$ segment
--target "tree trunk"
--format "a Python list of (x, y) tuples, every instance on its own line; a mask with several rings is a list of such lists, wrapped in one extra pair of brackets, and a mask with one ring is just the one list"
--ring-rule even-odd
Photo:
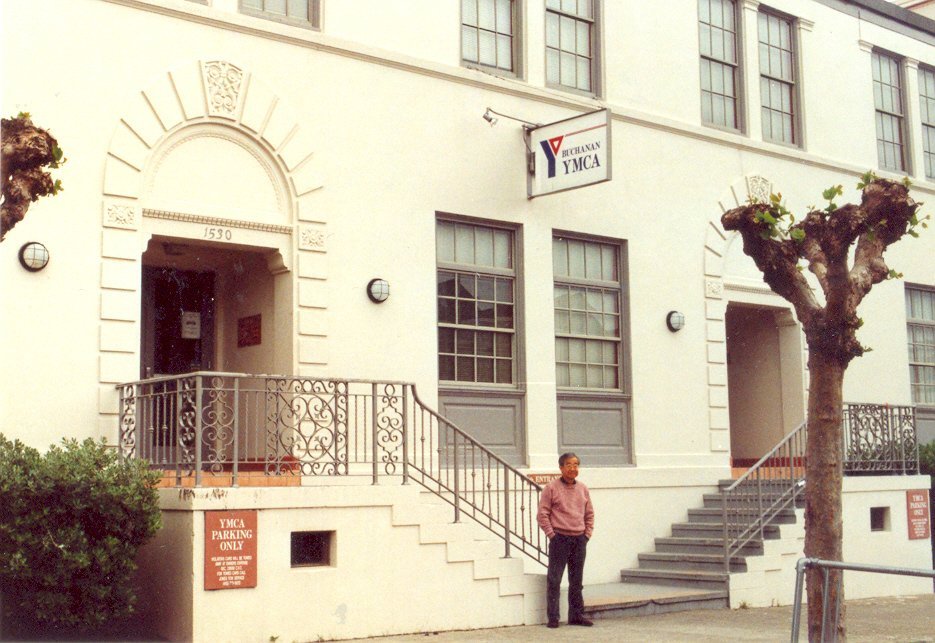
[[(843, 471), (842, 420), (843, 398), (843, 377), (846, 365), (813, 349), (809, 357), (810, 380), (808, 410), (808, 434), (806, 450), (806, 470), (805, 553), (806, 557), (841, 561), (843, 528), (841, 490)], [(810, 641), (821, 641), (824, 581), (824, 570), (809, 569), (806, 573), (806, 581), (808, 608), (808, 635)], [(842, 571), (829, 571), (830, 588), (828, 602), (832, 626), (835, 606), (841, 606), (836, 640), (845, 641), (843, 593), (843, 585), (839, 585)]]

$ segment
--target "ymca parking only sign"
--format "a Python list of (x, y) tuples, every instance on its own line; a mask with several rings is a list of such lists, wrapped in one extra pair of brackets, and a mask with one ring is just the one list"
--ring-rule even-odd
[(535, 197), (611, 180), (611, 139), (610, 110), (604, 109), (554, 123), (527, 129), (526, 135), (529, 152), (533, 159), (532, 168), (528, 180), (528, 198)]

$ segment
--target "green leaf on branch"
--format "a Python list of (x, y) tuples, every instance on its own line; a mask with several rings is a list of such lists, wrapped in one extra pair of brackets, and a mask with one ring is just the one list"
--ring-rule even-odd
[(806, 236), (805, 231), (800, 228), (797, 228), (790, 231), (790, 237), (795, 241), (800, 242), (804, 240)]
[(894, 269), (890, 269), (887, 275), (887, 279), (900, 279), (903, 277), (903, 273), (898, 272)]
[(870, 184), (874, 180), (878, 178), (874, 172), (871, 170), (861, 175), (860, 180), (857, 185), (857, 190), (862, 190)]

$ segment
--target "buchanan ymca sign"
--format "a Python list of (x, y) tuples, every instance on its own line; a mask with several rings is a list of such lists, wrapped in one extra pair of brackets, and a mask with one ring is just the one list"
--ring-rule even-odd
[(528, 148), (533, 158), (532, 169), (527, 182), (529, 198), (572, 189), (611, 180), (611, 140), (610, 111), (605, 109), (561, 121), (528, 129), (526, 133)]

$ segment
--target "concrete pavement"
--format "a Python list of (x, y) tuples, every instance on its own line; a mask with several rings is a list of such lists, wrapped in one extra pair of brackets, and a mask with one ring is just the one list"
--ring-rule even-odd
[[(792, 607), (779, 607), (742, 609), (699, 610), (647, 616), (598, 620), (592, 628), (569, 626), (563, 622), (559, 629), (548, 629), (543, 625), (454, 632), (426, 633), (371, 639), (378, 642), (417, 642), (426, 643), (507, 641), (512, 642), (550, 641), (595, 643), (605, 641), (702, 642), (753, 641), (790, 641)], [(935, 594), (846, 601), (846, 622), (849, 642), (875, 642), (892, 641), (919, 643), (935, 643)], [(804, 643), (808, 639), (803, 625), (799, 639)], [(802, 620), (807, 618), (803, 606)]]

